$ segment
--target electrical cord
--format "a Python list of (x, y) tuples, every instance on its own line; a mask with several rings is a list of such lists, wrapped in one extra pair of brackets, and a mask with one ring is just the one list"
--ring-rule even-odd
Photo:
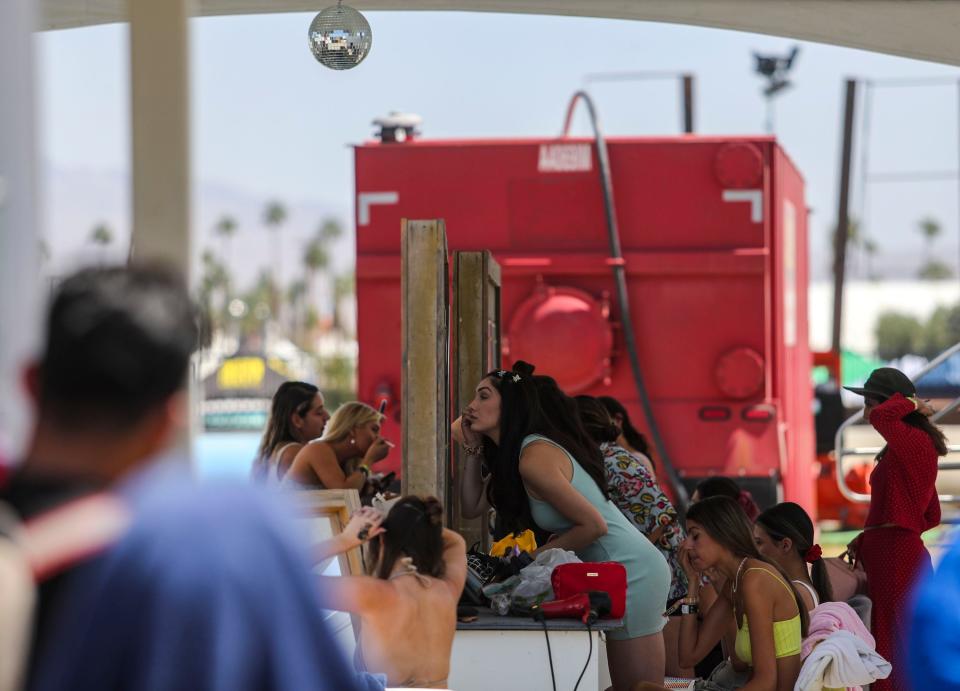
[(540, 620), (542, 624), (545, 636), (549, 662), (553, 691), (557, 689), (551, 650), (547, 626), (545, 619), (541, 617)]
[(577, 691), (580, 683), (590, 663), (592, 656), (592, 633), (591, 624), (588, 618), (586, 625), (588, 636), (589, 647), (588, 652), (588, 658), (578, 678), (573, 691)]

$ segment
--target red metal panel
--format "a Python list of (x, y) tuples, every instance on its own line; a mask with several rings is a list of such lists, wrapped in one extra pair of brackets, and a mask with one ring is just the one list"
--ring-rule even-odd
[[(639, 353), (657, 419), (674, 462), (687, 474), (731, 473), (756, 476), (783, 475), (786, 494), (811, 510), (813, 439), (806, 316), (807, 246), (803, 180), (772, 138), (689, 137), (616, 139), (609, 143), (619, 225)], [(542, 285), (577, 289), (600, 303), (614, 294), (596, 159), (591, 141), (543, 139), (369, 144), (356, 148), (358, 283), (360, 357), (359, 395), (375, 401), (378, 389), (392, 388), (395, 401), (399, 400), (400, 337), (399, 262), (400, 218), (444, 218), (450, 249), (491, 249), (502, 266), (502, 323), (505, 331), (517, 308)], [(609, 386), (598, 380), (587, 392), (616, 396), (643, 423), (619, 326), (619, 307), (610, 300), (614, 339)], [(739, 399), (741, 388), (723, 382), (736, 358), (763, 368), (762, 387), (755, 393)], [(705, 405), (729, 406), (731, 416), (722, 422), (700, 420), (699, 411)], [(776, 412), (770, 421), (745, 421), (742, 411), (762, 403)], [(563, 341), (572, 358), (579, 357), (577, 333)]]

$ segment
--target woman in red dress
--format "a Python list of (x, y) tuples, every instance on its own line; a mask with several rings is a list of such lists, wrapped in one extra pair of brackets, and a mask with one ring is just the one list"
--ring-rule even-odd
[(871, 503), (864, 531), (848, 546), (851, 554), (862, 561), (867, 574), (869, 594), (873, 602), (872, 626), (877, 652), (893, 664), (892, 677), (871, 684), (872, 691), (899, 691), (908, 689), (902, 653), (906, 648), (908, 601), (913, 585), (931, 566), (930, 556), (923, 544), (920, 533), (939, 525), (941, 513), (935, 482), (938, 470), (938, 458), (947, 452), (946, 440), (941, 430), (928, 419), (935, 411), (925, 402), (918, 399), (914, 385), (906, 375), (892, 367), (873, 370), (863, 388), (845, 387), (864, 396), (864, 416), (886, 441), (871, 476)]

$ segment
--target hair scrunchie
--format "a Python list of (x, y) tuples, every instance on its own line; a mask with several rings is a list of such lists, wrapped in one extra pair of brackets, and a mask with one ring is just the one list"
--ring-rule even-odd
[(814, 544), (805, 554), (805, 561), (812, 564), (822, 558), (822, 549), (818, 544)]
[(737, 502), (744, 511), (751, 522), (755, 522), (760, 513), (760, 511), (750, 492), (746, 490), (741, 490), (738, 495)]

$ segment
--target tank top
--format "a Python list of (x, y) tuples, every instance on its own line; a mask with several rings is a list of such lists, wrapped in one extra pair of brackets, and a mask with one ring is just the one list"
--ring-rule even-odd
[[(773, 622), (775, 653), (777, 659), (800, 654), (802, 646), (801, 623), (801, 618), (799, 613), (791, 619)], [(737, 630), (734, 648), (737, 657), (743, 662), (749, 665), (753, 663), (748, 620), (744, 612), (741, 626)], [(793, 592), (785, 582), (766, 569), (754, 567), (747, 569), (744, 573), (752, 571), (761, 571), (776, 579), (794, 597)]]
[(820, 605), (819, 597), (817, 591), (810, 585), (804, 581), (800, 580), (792, 580), (791, 583), (801, 586), (807, 590), (811, 596), (814, 604), (814, 608)]

